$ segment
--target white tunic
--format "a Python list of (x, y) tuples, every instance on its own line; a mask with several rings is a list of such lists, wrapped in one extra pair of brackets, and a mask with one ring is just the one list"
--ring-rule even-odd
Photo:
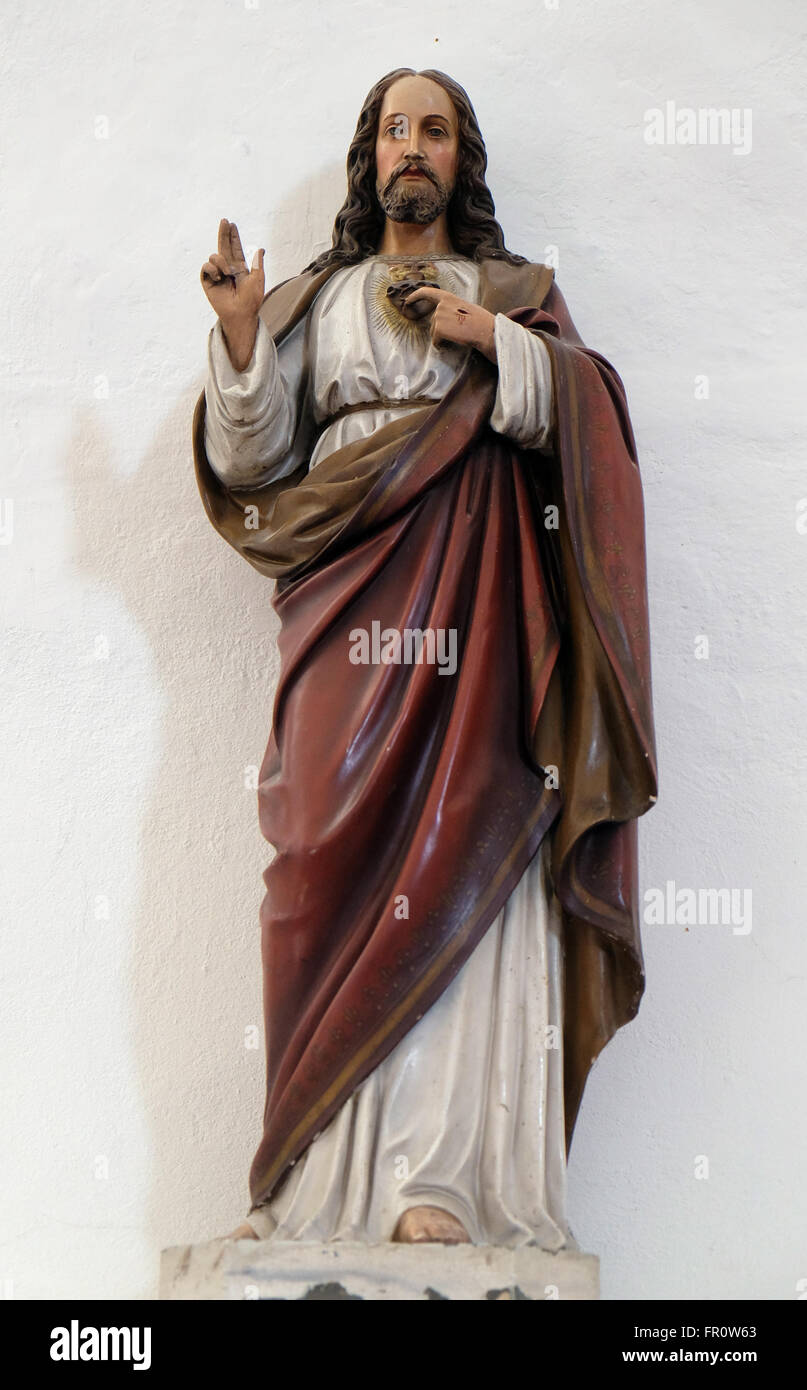
[[(354, 1093), (308, 1149), (270, 1201), (246, 1217), (262, 1239), (385, 1241), (403, 1212), (414, 1205), (437, 1205), (459, 1218), (475, 1243), (497, 1245), (537, 1244), (552, 1250), (575, 1244), (566, 1222), (566, 1176), (562, 1046), (562, 947), (560, 907), (550, 885), (546, 842), (453, 983)], [(209, 334), (205, 441), (213, 471), (232, 487), (261, 484), (295, 471), (301, 461), (294, 444), (302, 410), (320, 425), (345, 404), (446, 394), (470, 350), (430, 340), (427, 325), (405, 321), (385, 295), (388, 284), (404, 275), (412, 257), (378, 255), (332, 274), (305, 317), (277, 348), (261, 320), (252, 361), (243, 373), (233, 370), (219, 322)], [(490, 427), (530, 449), (548, 450), (551, 425), (551, 370), (542, 340), (501, 314), (495, 315), (495, 335), (499, 380)], [(387, 404), (341, 416), (321, 431), (311, 457), (311, 469), (330, 452), (374, 431), (413, 406)], [(435, 256), (425, 259), (425, 276), (473, 303), (478, 295), (478, 266), (463, 257)]]
[[(471, 350), (446, 343), (432, 345), (427, 323), (414, 323), (403, 318), (387, 299), (386, 288), (412, 264), (412, 258), (376, 255), (331, 275), (308, 312), (277, 349), (266, 325), (260, 319), (253, 358), (243, 373), (232, 368), (219, 320), (209, 334), (205, 440), (208, 459), (216, 474), (231, 487), (268, 482), (292, 473), (302, 461), (293, 448), (298, 419), (297, 402), (305, 384), (302, 407), (321, 423), (343, 406), (379, 398), (443, 397)], [(543, 341), (502, 314), (494, 316), (499, 379), (491, 427), (526, 447), (543, 448), (548, 444), (551, 416), (551, 370)], [(368, 434), (413, 408), (404, 403), (346, 414), (322, 431), (310, 459), (311, 469), (329, 453)], [(479, 266), (464, 258), (434, 256), (420, 262), (428, 277), (467, 301), (477, 302)], [(310, 364), (308, 380), (304, 382), (305, 363)]]

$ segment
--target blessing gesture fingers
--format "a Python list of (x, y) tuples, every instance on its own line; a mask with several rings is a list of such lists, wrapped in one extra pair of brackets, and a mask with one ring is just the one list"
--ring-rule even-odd
[(257, 335), (259, 311), (265, 295), (264, 268), (264, 247), (255, 252), (251, 268), (247, 266), (237, 225), (222, 217), (218, 232), (218, 248), (203, 265), (200, 277), (205, 294), (219, 318), (230, 358), (235, 369), (242, 372), (251, 360)]
[(410, 305), (417, 301), (431, 300), (434, 306), (431, 323), (431, 340), (436, 345), (443, 341), (475, 348), (495, 364), (496, 356), (494, 331), (495, 315), (478, 305), (466, 301), (446, 290), (424, 285), (407, 296), (404, 305)]

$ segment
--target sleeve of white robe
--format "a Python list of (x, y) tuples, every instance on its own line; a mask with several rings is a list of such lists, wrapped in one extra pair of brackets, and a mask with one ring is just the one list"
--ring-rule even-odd
[(501, 313), (496, 313), (494, 329), (498, 371), (498, 388), (490, 423), (493, 430), (508, 437), (524, 448), (534, 448), (546, 453), (551, 452), (553, 413), (553, 394), (551, 368), (547, 350), (540, 337)]
[(255, 486), (286, 476), (294, 471), (300, 462), (293, 449), (298, 422), (296, 408), (303, 368), (304, 318), (277, 349), (266, 324), (260, 319), (253, 356), (244, 371), (237, 371), (231, 363), (220, 321), (216, 322), (208, 337), (208, 374), (205, 390), (206, 403), (205, 444), (208, 459), (216, 475), (229, 486)]

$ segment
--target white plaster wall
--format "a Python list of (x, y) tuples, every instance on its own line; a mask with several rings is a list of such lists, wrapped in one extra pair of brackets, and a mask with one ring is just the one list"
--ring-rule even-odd
[[(491, 185), (510, 246), (537, 260), (559, 247), (558, 279), (585, 340), (615, 362), (628, 388), (646, 487), (661, 804), (642, 824), (643, 886), (752, 888), (753, 926), (646, 927), (648, 988), (638, 1021), (614, 1040), (592, 1072), (571, 1158), (570, 1219), (583, 1246), (602, 1255), (604, 1297), (794, 1298), (807, 1275), (804, 1082), (805, 720), (804, 576), (807, 540), (795, 523), (807, 486), (804, 446), (804, 21), (797, 0), (568, 0), (392, 5), (226, 0), (55, 5), (8, 0), (3, 13), (3, 219), (2, 478), (4, 963), (1, 1287), (7, 1297), (153, 1296), (160, 1247), (221, 1233), (242, 1218), (263, 1101), (258, 911), (268, 857), (247, 775), (265, 749), (276, 668), (271, 586), (227, 548), (206, 520), (193, 477), (189, 433), (212, 316), (197, 279), (223, 214), (237, 221), (246, 246), (265, 245), (268, 283), (293, 274), (325, 243), (343, 193), (343, 161), (361, 101), (372, 82), (397, 64), (443, 67), (470, 90), (488, 144)], [(646, 145), (644, 111), (665, 103), (752, 109), (753, 149)], [(709, 399), (695, 399), (696, 375), (709, 375)], [(697, 636), (710, 638), (709, 659), (695, 659)]]

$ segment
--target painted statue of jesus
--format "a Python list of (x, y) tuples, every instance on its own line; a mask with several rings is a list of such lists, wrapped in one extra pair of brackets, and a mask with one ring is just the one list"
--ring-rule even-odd
[(222, 536), (276, 586), (281, 672), (258, 792), (261, 831), (275, 848), (261, 911), (267, 1075), (263, 1133), (250, 1173), (251, 1209), (233, 1235), (275, 1240), (535, 1244), (552, 1251), (574, 1244), (566, 1219), (566, 1160), (589, 1065), (617, 1028), (635, 1015), (643, 988), (636, 874), (636, 820), (655, 800), (642, 492), (623, 386), (611, 364), (581, 343), (550, 269), (507, 251), (485, 178), (485, 148), (468, 94), (441, 71), (387, 73), (367, 95), (347, 158), (348, 194), (335, 222), (332, 247), (297, 276), (265, 294), (262, 249), (247, 268), (237, 228), (225, 219), (200, 279), (218, 319), (209, 336), (207, 385), (194, 414), (195, 472), (208, 517)]

